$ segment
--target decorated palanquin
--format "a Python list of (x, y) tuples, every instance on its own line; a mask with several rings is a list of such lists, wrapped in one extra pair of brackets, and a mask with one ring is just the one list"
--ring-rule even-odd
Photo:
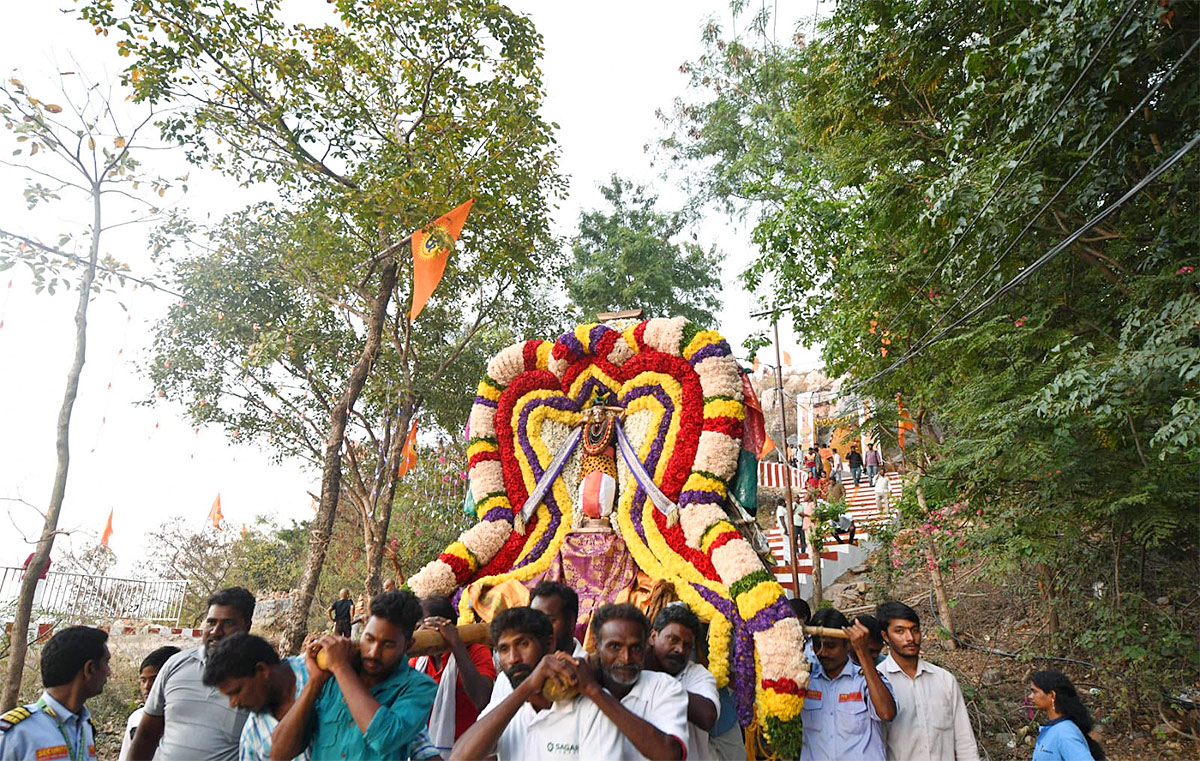
[(708, 664), (719, 685), (733, 684), (741, 725), (760, 727), (785, 758), (799, 754), (799, 717), (808, 676), (801, 630), (782, 588), (732, 521), (727, 491), (738, 465), (745, 411), (740, 368), (721, 335), (679, 318), (647, 320), (621, 331), (604, 324), (582, 325), (553, 342), (535, 340), (512, 345), (493, 357), (479, 385), (468, 426), (469, 480), (478, 522), (407, 582), (417, 596), (457, 595), (461, 624), (498, 610), (493, 591), (516, 588), (525, 593), (542, 580), (563, 581), (580, 593), (579, 635), (585, 635), (590, 612), (605, 602), (629, 601), (644, 607), (665, 583), (708, 624)]

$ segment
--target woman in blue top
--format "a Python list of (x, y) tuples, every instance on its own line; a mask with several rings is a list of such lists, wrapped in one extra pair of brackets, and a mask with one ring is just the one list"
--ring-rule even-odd
[(1030, 699), (1034, 707), (1045, 712), (1050, 720), (1040, 728), (1033, 755), (1033, 761), (1100, 761), (1106, 757), (1103, 748), (1086, 734), (1094, 727), (1092, 718), (1080, 699), (1077, 690), (1068, 677), (1059, 671), (1047, 670), (1034, 673), (1031, 678), (1032, 683)]

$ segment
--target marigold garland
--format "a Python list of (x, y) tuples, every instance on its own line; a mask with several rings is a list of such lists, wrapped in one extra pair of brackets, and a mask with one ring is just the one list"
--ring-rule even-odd
[[(493, 357), (478, 387), (469, 420), (468, 472), (480, 522), (409, 581), (415, 592), (448, 594), (469, 580), (495, 583), (511, 577), (528, 581), (549, 566), (570, 527), (573, 493), (565, 484), (579, 479), (579, 463), (573, 457), (529, 522), (524, 536), (512, 531), (512, 510), (519, 509), (562, 439), (558, 435), (577, 422), (579, 409), (596, 391), (616, 393), (626, 407), (625, 431), (662, 491), (679, 505), (679, 523), (668, 528), (661, 513), (637, 492), (632, 476), (620, 460), (617, 523), (637, 564), (650, 575), (673, 582), (678, 595), (709, 623), (710, 668), (722, 685), (734, 678), (743, 724), (756, 716), (778, 750), (792, 756), (799, 750), (799, 715), (808, 668), (800, 654), (801, 634), (781, 588), (729, 520), (722, 506), (737, 463), (744, 413), (740, 372), (726, 342), (717, 333), (679, 318), (646, 320), (619, 333), (602, 324), (582, 325), (553, 342), (532, 340), (508, 347)], [(465, 619), (473, 617), (465, 594), (459, 609)]]

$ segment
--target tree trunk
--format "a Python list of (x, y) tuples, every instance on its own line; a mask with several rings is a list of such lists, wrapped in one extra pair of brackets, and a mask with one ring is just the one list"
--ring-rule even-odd
[[(953, 636), (956, 632), (953, 621), (952, 610), (949, 604), (937, 554), (933, 541), (929, 539), (925, 547), (926, 555), (930, 572), (931, 584), (934, 593), (938, 615), (944, 628)], [(923, 515), (928, 515), (929, 511), (923, 490), (919, 481), (915, 486), (918, 502)], [(952, 638), (946, 643), (949, 649), (957, 649), (957, 642)]]
[(43, 529), (33, 556), (25, 573), (19, 590), (11, 638), (10, 654), (4, 691), (0, 699), (0, 711), (7, 711), (16, 705), (28, 647), (27, 634), (32, 612), (33, 599), (39, 577), (48, 564), (64, 499), (70, 460), (69, 443), (70, 424), (86, 354), (87, 313), (96, 271), (101, 231), (101, 195), (98, 181), (92, 185), (93, 217), (92, 238), (88, 264), (80, 280), (80, 288), (75, 320), (75, 354), (68, 372), (66, 386), (57, 421), (56, 443), (57, 467), (48, 508), (44, 520)]
[(361, 355), (352, 372), (345, 390), (331, 412), (330, 429), (326, 439), (320, 504), (313, 522), (308, 552), (298, 594), (288, 615), (281, 644), (282, 648), (290, 654), (297, 654), (307, 632), (308, 618), (332, 532), (340, 495), (342, 446), (350, 410), (360, 394), (380, 349), (382, 332), (387, 318), (387, 307), (397, 281), (397, 264), (394, 256), (389, 256), (381, 271), (379, 288), (371, 313), (365, 342)]
[(812, 569), (811, 576), (813, 588), (812, 602), (811, 607), (814, 613), (823, 601), (823, 581), (821, 565), (821, 547), (814, 532), (810, 527), (807, 531), (807, 539)]
[[(404, 414), (405, 404), (401, 405), (387, 451), (377, 481), (378, 499), (372, 519), (374, 523), (374, 544), (368, 543), (368, 563), (366, 583), (369, 594), (373, 596), (382, 590), (382, 567), (388, 535), (398, 480), (397, 472), (403, 458), (403, 447), (417, 410), (418, 401)], [(401, 585), (403, 581), (397, 572), (396, 584)]]
[(1049, 633), (1056, 634), (1060, 631), (1060, 623), (1055, 603), (1055, 596), (1052, 575), (1045, 563), (1035, 563), (1035, 571), (1040, 596), (1046, 606), (1047, 623)]

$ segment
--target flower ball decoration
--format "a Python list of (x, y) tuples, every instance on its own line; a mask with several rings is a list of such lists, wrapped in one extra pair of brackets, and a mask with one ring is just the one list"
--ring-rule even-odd
[[(800, 713), (808, 677), (800, 623), (792, 613), (783, 589), (729, 519), (723, 506), (738, 463), (744, 413), (739, 367), (723, 337), (682, 318), (647, 320), (621, 332), (603, 324), (583, 324), (555, 341), (533, 340), (511, 345), (492, 358), (478, 387), (469, 420), (468, 475), (479, 521), (408, 581), (417, 596), (449, 595), (475, 581), (491, 586), (510, 579), (529, 582), (547, 569), (571, 529), (576, 495), (568, 486), (579, 465), (568, 463), (524, 525), (514, 518), (564, 442), (583, 419), (582, 409), (597, 392), (624, 408), (624, 430), (639, 459), (661, 492), (678, 507), (677, 520), (654, 506), (623, 460), (618, 461), (617, 525), (637, 565), (650, 576), (672, 582), (678, 595), (709, 625), (709, 667), (722, 687), (732, 680), (738, 699), (739, 721), (745, 726), (757, 721), (780, 753), (796, 757), (800, 746)], [(460, 622), (474, 620), (468, 596), (460, 597)]]

